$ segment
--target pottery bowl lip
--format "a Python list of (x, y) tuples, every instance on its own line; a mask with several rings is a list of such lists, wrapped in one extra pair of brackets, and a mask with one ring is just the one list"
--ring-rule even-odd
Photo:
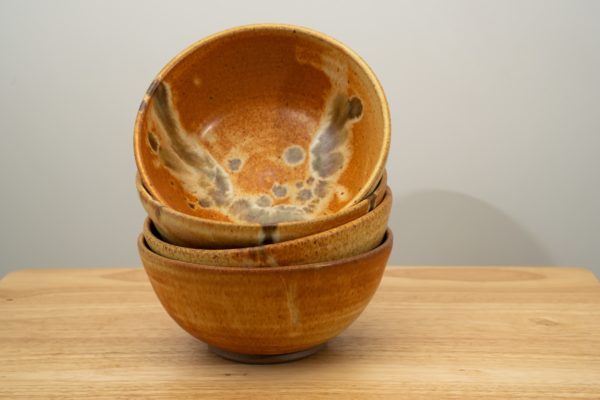
[(385, 251), (393, 246), (393, 234), (390, 228), (388, 227), (380, 244), (368, 251), (354, 256), (342, 258), (334, 260), (315, 263), (267, 267), (240, 267), (218, 266), (180, 261), (171, 259), (160, 255), (152, 251), (145, 241), (143, 233), (139, 235), (137, 242), (142, 261), (149, 259), (172, 268), (191, 270), (197, 272), (210, 271), (224, 273), (234, 273), (238, 272), (251, 273), (276, 273), (296, 271), (320, 270), (350, 263), (358, 260), (371, 258), (377, 254)]
[[(181, 212), (162, 203), (155, 198), (145, 186), (139, 172), (136, 175), (136, 187), (138, 195), (142, 196), (155, 207), (167, 212), (182, 220), (212, 225), (216, 227), (235, 227), (239, 229), (249, 228), (253, 229), (263, 226), (276, 226), (280, 229), (284, 229), (301, 226), (307, 224), (313, 224), (332, 219), (340, 214), (348, 211), (365, 201), (382, 187), (383, 193), (382, 197), (376, 205), (368, 210), (369, 212), (375, 209), (378, 205), (386, 196), (388, 184), (387, 172), (384, 167), (381, 177), (377, 182), (372, 192), (368, 193), (366, 197), (351, 206), (341, 209), (334, 213), (320, 216), (311, 219), (282, 222), (275, 224), (245, 223), (240, 223), (208, 219), (188, 214)], [(254, 234), (253, 230), (249, 233)]]
[[(348, 202), (341, 210), (346, 209), (356, 204), (372, 191), (374, 190), (378, 182), (377, 177), (384, 171), (391, 143), (391, 120), (389, 106), (382, 85), (369, 65), (357, 53), (341, 42), (319, 31), (299, 25), (277, 23), (245, 24), (212, 34), (193, 43), (180, 52), (165, 65), (155, 77), (153, 82), (162, 81), (169, 72), (182, 60), (199, 48), (211, 43), (237, 34), (254, 31), (292, 32), (311, 38), (320, 40), (335, 48), (355, 62), (366, 75), (376, 94), (377, 100), (382, 107), (383, 135), (382, 145), (377, 156), (377, 161), (369, 177), (362, 188), (356, 194), (353, 200)], [(152, 84), (144, 95), (134, 123), (134, 136), (133, 140), (135, 161), (143, 183), (147, 185), (151, 183), (141, 158), (142, 132), (142, 127), (148, 111), (148, 107), (142, 107), (153, 95), (157, 85)]]

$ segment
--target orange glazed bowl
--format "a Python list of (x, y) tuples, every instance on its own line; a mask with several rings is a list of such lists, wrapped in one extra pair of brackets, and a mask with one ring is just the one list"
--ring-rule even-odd
[(390, 120), (388, 107), (382, 88), (371, 70), (361, 58), (341, 43), (323, 34), (297, 26), (269, 24), (238, 27), (213, 35), (190, 46), (166, 65), (149, 87), (138, 112), (134, 130), (134, 146), (136, 162), (143, 184), (157, 201), (179, 212), (205, 219), (243, 224), (273, 225), (284, 222), (308, 220), (337, 212), (360, 202), (374, 190), (383, 172), (390, 145)]
[(388, 230), (381, 244), (372, 250), (356, 256), (329, 262), (281, 267), (262, 268), (240, 267), (220, 267), (182, 262), (159, 256), (148, 248), (141, 234), (138, 241), (138, 248), (145, 269), (155, 292), (166, 311), (188, 333), (208, 344), (212, 350), (224, 357), (244, 362), (263, 363), (287, 361), (304, 357), (320, 349), (326, 342), (340, 333), (352, 323), (366, 307), (378, 287), (392, 248), (392, 232)]

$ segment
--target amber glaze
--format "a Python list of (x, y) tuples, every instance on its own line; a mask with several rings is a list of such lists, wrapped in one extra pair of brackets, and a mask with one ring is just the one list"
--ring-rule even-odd
[(146, 245), (142, 235), (138, 241), (139, 253), (153, 288), (168, 314), (187, 332), (210, 345), (231, 352), (246, 354), (285, 354), (305, 350), (325, 342), (343, 331), (365, 308), (378, 287), (392, 247), (392, 233), (388, 230), (383, 242), (371, 251), (352, 257), (324, 263), (268, 268), (251, 268), (219, 267), (188, 263), (164, 258), (152, 252)]
[(268, 224), (310, 219), (334, 213), (357, 203), (373, 190), (384, 168), (390, 145), (390, 121), (387, 103), (380, 84), (366, 63), (347, 47), (323, 34), (301, 27), (282, 25), (251, 25), (232, 29), (201, 40), (179, 54), (159, 73), (142, 101), (134, 129), (134, 145), (136, 161), (143, 183), (156, 200), (182, 213), (219, 221)]

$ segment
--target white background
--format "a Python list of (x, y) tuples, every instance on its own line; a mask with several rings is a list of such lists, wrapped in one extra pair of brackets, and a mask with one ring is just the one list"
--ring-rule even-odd
[(0, 1), (0, 274), (26, 267), (140, 266), (134, 243), (145, 218), (134, 188), (135, 167), (132, 146), (132, 128), (138, 105), (153, 76), (178, 52), (203, 36), (237, 25), (258, 22), (280, 22), (300, 24), (325, 32), (352, 47), (372, 66), (386, 90), (393, 116), (393, 139), (388, 166), (390, 184), (396, 196), (390, 225), (396, 235), (391, 264), (478, 264), (587, 266), (600, 275), (600, 1), (435, 1), (401, 2), (297, 1), (54, 1)]

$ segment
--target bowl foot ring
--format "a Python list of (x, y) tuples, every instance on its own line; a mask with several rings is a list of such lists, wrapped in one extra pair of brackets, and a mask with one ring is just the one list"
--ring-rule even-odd
[(282, 363), (294, 361), (304, 358), (316, 353), (321, 350), (327, 345), (324, 343), (305, 350), (291, 353), (268, 355), (261, 355), (259, 354), (255, 355), (232, 352), (208, 345), (209, 350), (225, 359), (248, 364), (269, 364)]

